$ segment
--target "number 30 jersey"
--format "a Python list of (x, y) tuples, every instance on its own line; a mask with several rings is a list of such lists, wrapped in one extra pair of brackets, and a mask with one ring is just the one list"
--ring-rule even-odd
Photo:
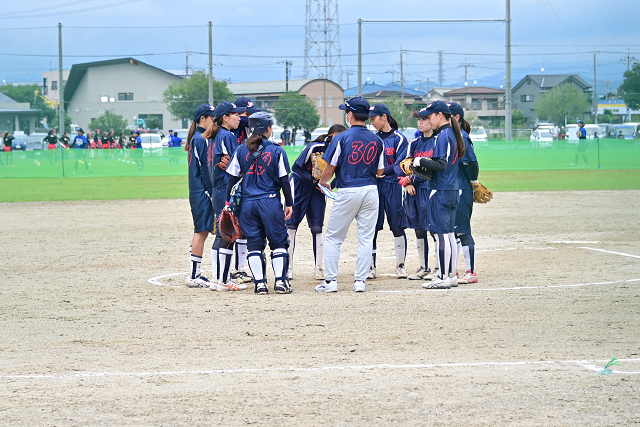
[(323, 158), (326, 162), (336, 167), (336, 188), (360, 187), (377, 184), (376, 174), (378, 169), (384, 169), (384, 143), (379, 137), (362, 125), (354, 125), (348, 130), (333, 138), (325, 152)]

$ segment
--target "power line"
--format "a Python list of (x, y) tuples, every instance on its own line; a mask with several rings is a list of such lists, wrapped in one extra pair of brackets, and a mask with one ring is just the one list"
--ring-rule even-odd
[(56, 12), (44, 14), (37, 14), (18, 16), (8, 16), (0, 15), (0, 19), (25, 19), (43, 17), (49, 17), (53, 16), (73, 14), (86, 12), (105, 9), (108, 8), (115, 7), (126, 4), (129, 4), (142, 1), (143, 0), (127, 0), (116, 3), (114, 3), (107, 5), (99, 6), (87, 9), (75, 10), (70, 11)]

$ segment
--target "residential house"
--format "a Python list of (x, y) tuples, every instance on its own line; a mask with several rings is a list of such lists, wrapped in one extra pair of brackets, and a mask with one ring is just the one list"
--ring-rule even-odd
[(448, 102), (455, 102), (461, 105), (466, 113), (475, 113), (480, 120), (488, 122), (495, 126), (499, 125), (499, 122), (503, 122), (506, 114), (504, 100), (505, 90), (486, 87), (471, 86), (447, 91), (443, 94), (448, 100)]
[(35, 131), (37, 125), (36, 120), (36, 116), (42, 110), (36, 109), (31, 109), (30, 103), (19, 103), (0, 92), (0, 134), (6, 131), (13, 133), (17, 131), (22, 131), (27, 135), (34, 131)]

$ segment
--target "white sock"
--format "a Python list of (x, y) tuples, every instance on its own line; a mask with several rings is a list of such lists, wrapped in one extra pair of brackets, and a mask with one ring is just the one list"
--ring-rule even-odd
[(324, 238), (322, 233), (314, 234), (316, 252), (315, 250), (315, 262), (316, 268), (322, 268), (324, 256)]
[(247, 239), (237, 239), (235, 246), (235, 253), (236, 257), (235, 266), (236, 271), (243, 271), (246, 263), (247, 251)]
[(460, 238), (456, 238), (457, 248), (457, 255), (458, 263), (457, 261), (455, 265), (456, 267), (456, 271), (457, 269), (460, 257), (462, 253), (462, 247)]
[(436, 239), (435, 242), (435, 251), (436, 269), (440, 267), (440, 253), (439, 255), (440, 244), (439, 239)]
[(424, 242), (425, 244), (425, 239), (421, 238), (416, 238), (416, 244), (419, 262), (420, 263), (420, 267), (426, 268), (425, 264), (424, 266), (425, 252), (425, 247)]
[(212, 266), (212, 272), (213, 280), (217, 281), (218, 279), (219, 281), (218, 260), (218, 250), (213, 248), (212, 248), (211, 252)]
[(448, 235), (444, 237), (448, 238), (451, 246), (451, 262), (450, 266), (451, 272), (449, 276), (451, 277), (455, 277), (457, 271), (458, 263), (458, 248), (455, 235), (454, 233), (448, 233)]
[(293, 257), (295, 249), (295, 241), (297, 229), (288, 229), (289, 249), (288, 248), (289, 256), (289, 262), (291, 266), (293, 263)]
[(194, 279), (200, 276), (201, 272), (201, 267), (202, 257), (200, 256), (195, 255), (191, 254), (190, 257), (190, 276), (193, 280)]
[(229, 279), (229, 273), (233, 254), (233, 250), (225, 248), (220, 248), (218, 254), (219, 263), (218, 267), (220, 270), (220, 275), (219, 280), (223, 283), (228, 283)]
[[(285, 268), (288, 263), (288, 253), (287, 249), (283, 248), (279, 248), (272, 251), (272, 265), (275, 277), (278, 278), (284, 277), (286, 274)], [(284, 256), (281, 255), (284, 254)]]
[(264, 276), (262, 258), (262, 253), (259, 251), (252, 251), (248, 253), (247, 258), (248, 264), (254, 278), (254, 281), (259, 282), (263, 280)]
[(396, 258), (396, 265), (400, 267), (400, 264), (404, 264), (406, 259), (406, 235), (403, 234), (402, 236), (394, 237), (394, 241)]
[[(448, 272), (451, 260), (452, 249), (452, 243), (450, 240), (448, 234), (443, 235), (444, 255), (444, 265), (441, 266), (445, 269), (439, 272), (442, 279), (448, 277)], [(455, 245), (455, 242), (453, 242), (453, 245)]]
[(464, 255), (465, 265), (465, 272), (467, 271), (471, 271), (471, 267), (470, 248), (469, 246), (462, 246), (462, 251)]

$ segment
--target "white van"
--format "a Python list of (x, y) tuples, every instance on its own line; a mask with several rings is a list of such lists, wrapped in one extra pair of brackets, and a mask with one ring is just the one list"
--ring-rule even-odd
[[(572, 141), (576, 143), (579, 139), (577, 135), (578, 129), (578, 124), (570, 124), (565, 127), (565, 131), (567, 136), (567, 140)], [(601, 131), (598, 125), (592, 124), (587, 124), (583, 127), (585, 127), (587, 134), (587, 139), (593, 139), (596, 132), (599, 135), (601, 135)]]

